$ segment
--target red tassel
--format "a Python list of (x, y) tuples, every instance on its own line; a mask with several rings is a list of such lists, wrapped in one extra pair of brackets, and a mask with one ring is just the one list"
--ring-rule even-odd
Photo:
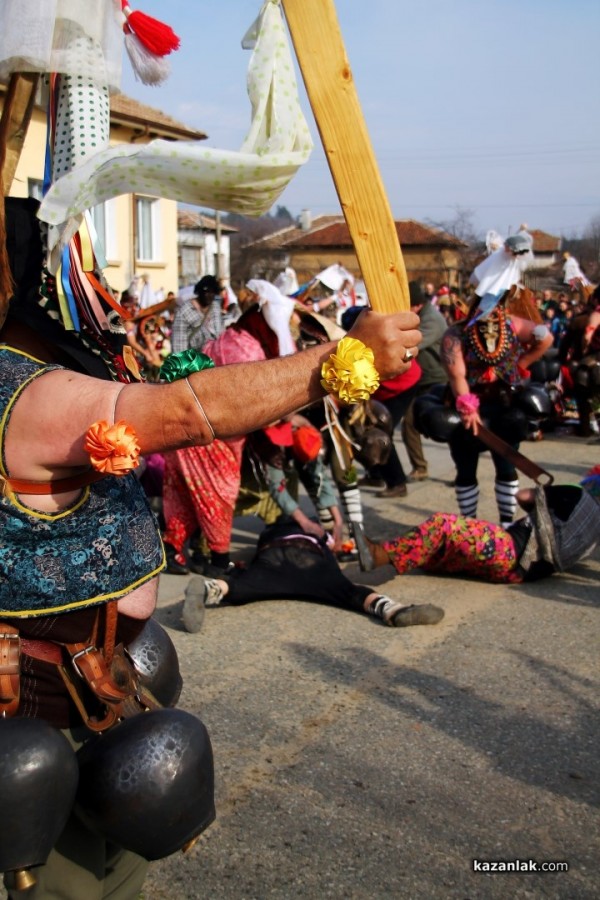
[(165, 56), (180, 47), (180, 39), (170, 27), (156, 19), (141, 12), (131, 10), (126, 0), (121, 0), (122, 9), (130, 29), (147, 50), (159, 57)]

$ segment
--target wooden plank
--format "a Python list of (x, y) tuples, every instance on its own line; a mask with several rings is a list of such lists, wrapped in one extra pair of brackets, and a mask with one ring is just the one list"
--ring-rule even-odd
[(17, 73), (12, 75), (5, 98), (0, 125), (0, 164), (2, 175), (3, 196), (7, 196), (10, 191), (26, 135), (34, 105), (35, 93), (39, 76), (35, 73)]
[(8, 303), (13, 291), (13, 285), (6, 244), (5, 206), (4, 199), (9, 193), (22, 149), (33, 108), (38, 75), (33, 73), (12, 75), (5, 98), (0, 123), (0, 170), (3, 192), (0, 202), (0, 326), (1, 328), (7, 315)]
[(333, 0), (281, 0), (299, 65), (346, 222), (348, 226), (371, 305), (378, 312), (393, 312), (410, 308), (407, 276), (394, 221), (371, 143), (346, 54)]

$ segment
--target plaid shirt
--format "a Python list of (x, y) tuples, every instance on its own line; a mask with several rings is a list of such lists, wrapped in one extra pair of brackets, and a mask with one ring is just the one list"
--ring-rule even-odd
[(171, 337), (172, 352), (176, 353), (191, 349), (201, 350), (206, 342), (217, 338), (224, 331), (224, 324), (220, 298), (212, 302), (206, 311), (199, 311), (191, 300), (187, 300), (176, 310)]

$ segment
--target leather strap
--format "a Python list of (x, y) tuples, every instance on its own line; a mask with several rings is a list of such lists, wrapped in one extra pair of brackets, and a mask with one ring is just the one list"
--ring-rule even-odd
[[(0, 715), (11, 716), (17, 713), (20, 697), (20, 654), (55, 665), (85, 725), (94, 732), (106, 731), (120, 720), (150, 709), (162, 708), (160, 704), (149, 690), (142, 685), (134, 665), (121, 643), (115, 648), (115, 636), (117, 620), (117, 602), (106, 603), (105, 612), (104, 647), (102, 651), (96, 647), (99, 630), (99, 614), (96, 617), (92, 633), (87, 641), (68, 644), (19, 637), (18, 628), (0, 622)], [(81, 687), (82, 680), (104, 707), (101, 719), (88, 713)], [(71, 665), (66, 664), (63, 647), (71, 658)]]
[(50, 641), (36, 640), (21, 638), (21, 649), (24, 654), (35, 659), (51, 663), (58, 666), (62, 664), (63, 658), (61, 645)]
[(105, 628), (103, 647), (104, 656), (109, 666), (112, 661), (115, 647), (118, 615), (118, 605), (116, 601), (111, 601), (106, 605)]
[(101, 732), (106, 730), (118, 722), (119, 716), (115, 708), (109, 707), (106, 709), (106, 713), (103, 719), (98, 719), (90, 716), (81, 698), (78, 687), (75, 682), (71, 673), (65, 666), (59, 666), (58, 671), (86, 727), (95, 732)]
[(12, 626), (1, 624), (0, 629), (0, 714), (4, 716), (12, 716), (16, 714), (19, 705), (20, 695), (20, 640), (18, 630)]
[(20, 494), (41, 495), (47, 495), (55, 493), (62, 493), (80, 489), (103, 478), (104, 474), (91, 469), (83, 473), (66, 478), (52, 480), (45, 482), (31, 481), (13, 478), (7, 478), (0, 475), (0, 496), (7, 496), (9, 492)]
[[(515, 449), (483, 425), (478, 426), (478, 438), (492, 450), (507, 459), (518, 469), (531, 478), (538, 484), (552, 485), (554, 478), (552, 475)], [(540, 481), (541, 476), (545, 476), (546, 481)]]
[(94, 646), (84, 643), (66, 644), (65, 646), (70, 655), (74, 669), (82, 678), (94, 694), (105, 703), (114, 704), (124, 701), (129, 694), (115, 684), (103, 653)]

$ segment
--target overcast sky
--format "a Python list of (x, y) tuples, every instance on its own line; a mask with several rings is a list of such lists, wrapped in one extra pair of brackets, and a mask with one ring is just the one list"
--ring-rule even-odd
[[(472, 211), (474, 227), (483, 234), (490, 227), (506, 235), (524, 223), (557, 235), (575, 236), (600, 214), (600, 71), (597, 58), (597, 40), (600, 33), (600, 3), (596, 0), (435, 0), (336, 0), (336, 10), (363, 112), (394, 217), (433, 222), (452, 221), (458, 208)], [(172, 75), (165, 85), (153, 89), (135, 81), (128, 63), (124, 65), (123, 92), (207, 133), (209, 146), (232, 151), (240, 148), (249, 124), (250, 110), (245, 81), (250, 52), (241, 49), (241, 38), (262, 7), (261, 0), (132, 0), (131, 6), (168, 22), (181, 37), (181, 50), (171, 55)], [(296, 217), (305, 207), (315, 215), (341, 212), (301, 79), (298, 75), (300, 97), (316, 145), (312, 156), (278, 200)]]

